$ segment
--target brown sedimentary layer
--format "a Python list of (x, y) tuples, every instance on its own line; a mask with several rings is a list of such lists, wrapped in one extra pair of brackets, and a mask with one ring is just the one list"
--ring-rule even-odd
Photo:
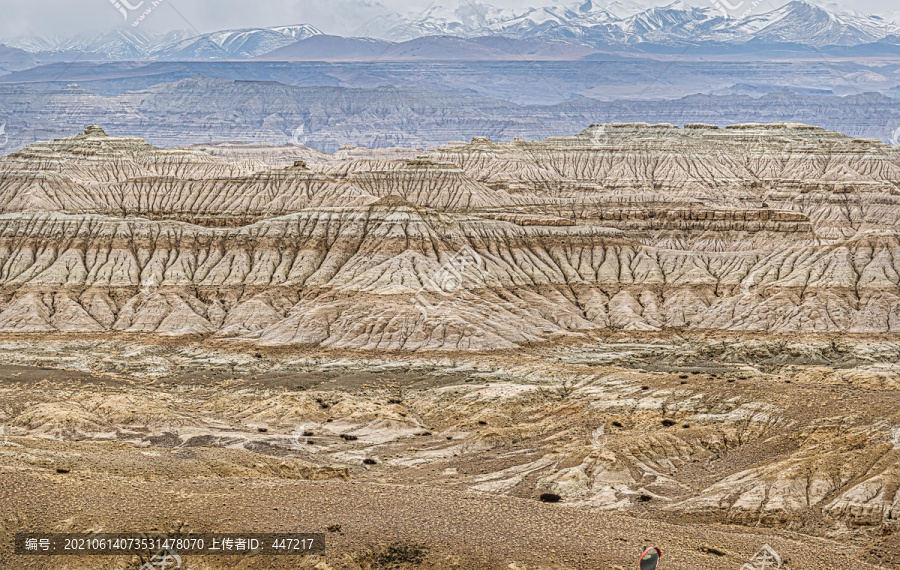
[[(534, 142), (492, 143), (483, 139), (443, 148), (423, 158), (308, 158), (284, 169), (247, 157), (233, 164), (195, 150), (155, 149), (139, 139), (110, 138), (98, 131), (30, 147), (0, 160), (0, 332), (125, 330), (169, 334), (210, 334), (268, 344), (314, 344), (346, 348), (415, 349), (502, 348), (606, 327), (647, 330), (669, 327), (740, 330), (889, 332), (900, 328), (900, 246), (897, 233), (898, 154), (888, 147), (805, 126), (783, 125), (716, 129), (637, 125), (591, 127), (577, 136)], [(459, 270), (452, 262), (460, 251), (474, 263)]]

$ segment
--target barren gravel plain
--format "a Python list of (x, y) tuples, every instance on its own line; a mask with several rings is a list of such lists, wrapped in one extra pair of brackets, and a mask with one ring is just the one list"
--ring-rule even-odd
[(12, 554), (17, 532), (323, 532), (327, 553), (308, 557), (185, 557), (184, 568), (288, 568), (367, 570), (394, 568), (551, 569), (633, 568), (644, 545), (662, 549), (662, 568), (740, 569), (766, 544), (793, 570), (900, 568), (900, 395), (900, 233), (900, 152), (881, 143), (796, 124), (732, 126), (592, 125), (576, 136), (497, 144), (481, 137), (424, 151), (344, 147), (331, 156), (307, 148), (226, 143), (160, 150), (136, 138), (110, 137), (98, 126), (70, 138), (35, 144), (0, 161), (0, 568), (136, 570), (147, 562), (136, 557), (39, 557)]

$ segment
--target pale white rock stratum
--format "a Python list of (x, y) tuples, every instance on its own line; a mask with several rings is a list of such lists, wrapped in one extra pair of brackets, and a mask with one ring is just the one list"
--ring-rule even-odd
[[(893, 332), (900, 328), (900, 152), (885, 145), (799, 124), (730, 126), (593, 125), (577, 136), (496, 144), (484, 138), (447, 145), (414, 159), (404, 152), (308, 156), (289, 167), (267, 165), (260, 157), (272, 155), (265, 146), (221, 148), (216, 157), (196, 149), (158, 149), (137, 138), (113, 138), (94, 126), (77, 136), (33, 145), (0, 160), (0, 332), (126, 332), (174, 335), (199, 334), (271, 345), (312, 345), (354, 349), (442, 350), (507, 348), (610, 328), (651, 331), (666, 328), (767, 331)], [(458, 276), (448, 264), (459, 251), (478, 262)]]

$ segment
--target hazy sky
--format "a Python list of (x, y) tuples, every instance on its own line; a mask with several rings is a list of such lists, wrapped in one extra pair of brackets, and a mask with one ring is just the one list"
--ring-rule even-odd
[[(149, 30), (158, 31), (195, 28), (202, 32), (231, 28), (256, 27), (309, 23), (328, 33), (349, 35), (372, 18), (386, 13), (418, 14), (431, 6), (454, 6), (467, 0), (438, 0), (434, 3), (420, 0), (145, 0), (139, 11), (145, 10), (155, 2), (160, 4), (140, 23)], [(0, 0), (0, 37), (31, 35), (55, 35), (70, 36), (85, 32), (107, 29), (122, 24), (123, 18), (111, 2), (122, 1), (136, 7), (141, 0)], [(843, 0), (839, 3), (858, 12), (884, 12), (898, 9), (897, 0)], [(517, 8), (558, 4), (571, 5), (575, 3), (549, 0), (490, 0), (485, 3), (500, 7)], [(668, 5), (670, 1), (627, 0), (647, 7)], [(757, 11), (784, 4), (786, 0), (763, 0)], [(690, 0), (693, 5), (710, 6), (711, 0)], [(594, 0), (596, 6), (604, 6), (607, 0)]]

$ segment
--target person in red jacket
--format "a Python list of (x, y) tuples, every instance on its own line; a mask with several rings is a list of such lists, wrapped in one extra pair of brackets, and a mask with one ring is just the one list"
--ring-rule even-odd
[(661, 550), (656, 547), (645, 547), (640, 558), (640, 570), (653, 570), (658, 568), (660, 557), (661, 559)]

